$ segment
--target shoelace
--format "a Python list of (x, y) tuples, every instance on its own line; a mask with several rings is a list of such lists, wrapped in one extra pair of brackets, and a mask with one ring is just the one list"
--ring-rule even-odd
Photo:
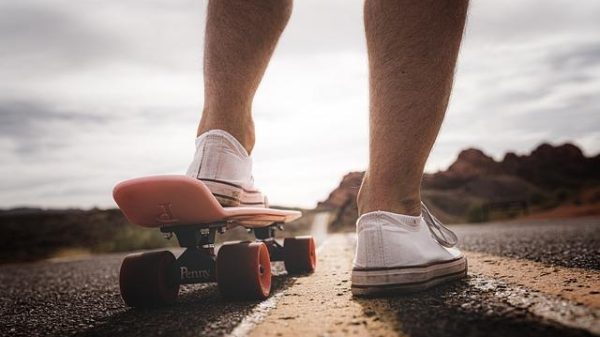
[(441, 245), (445, 247), (450, 248), (456, 245), (458, 241), (458, 239), (455, 233), (443, 225), (429, 210), (426, 205), (422, 201), (421, 206), (422, 204), (423, 217), (430, 231), (434, 237)]

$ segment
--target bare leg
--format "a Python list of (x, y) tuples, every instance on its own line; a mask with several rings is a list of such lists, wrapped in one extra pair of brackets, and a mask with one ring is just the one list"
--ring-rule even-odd
[(370, 151), (369, 166), (358, 196), (359, 213), (381, 210), (410, 215), (420, 215), (420, 187), (425, 163), (436, 138), (444, 116), (452, 86), (453, 73), (465, 22), (468, 0), (366, 0), (364, 13), (370, 72)]
[(233, 135), (250, 153), (254, 145), (254, 124), (251, 114), (253, 98), (279, 38), (289, 19), (292, 7), (292, 0), (210, 0), (208, 4), (205, 38), (204, 73), (205, 96), (203, 113), (198, 129), (198, 135), (212, 129), (222, 129)]

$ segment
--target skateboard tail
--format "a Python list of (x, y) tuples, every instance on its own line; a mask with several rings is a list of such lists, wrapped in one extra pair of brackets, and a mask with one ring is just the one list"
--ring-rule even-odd
[(263, 227), (276, 222), (288, 222), (301, 217), (301, 211), (283, 210), (259, 207), (222, 207), (205, 184), (198, 180), (187, 176), (175, 175), (165, 175), (137, 178), (124, 181), (116, 185), (113, 191), (114, 199), (128, 220), (133, 223), (145, 227), (160, 227), (176, 225), (189, 225), (208, 224), (227, 221), (237, 225), (248, 227)]
[(197, 182), (193, 178), (182, 176), (152, 176), (127, 180), (116, 185), (113, 191), (114, 199), (129, 221), (144, 227), (158, 227), (168, 225), (173, 225), (207, 223), (215, 222), (223, 219), (226, 215), (224, 210), (213, 196), (206, 186), (201, 183), (191, 183), (190, 180)]

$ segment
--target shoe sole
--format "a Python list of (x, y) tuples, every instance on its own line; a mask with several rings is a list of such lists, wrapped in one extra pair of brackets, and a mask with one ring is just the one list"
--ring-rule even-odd
[(419, 266), (374, 269), (364, 270), (356, 269), (352, 271), (352, 283), (351, 290), (353, 295), (360, 296), (374, 296), (382, 294), (397, 293), (411, 293), (425, 290), (441, 284), (466, 277), (468, 267), (466, 257), (462, 256), (455, 260), (427, 265)]
[(253, 190), (246, 190), (241, 186), (221, 180), (200, 178), (199, 180), (203, 182), (223, 207), (268, 207), (264, 196), (259, 191)]

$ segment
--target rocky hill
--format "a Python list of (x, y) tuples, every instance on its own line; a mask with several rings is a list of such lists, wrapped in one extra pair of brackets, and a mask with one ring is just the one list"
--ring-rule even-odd
[[(600, 213), (600, 155), (587, 158), (577, 146), (569, 143), (557, 146), (542, 144), (527, 155), (518, 155), (511, 152), (507, 153), (501, 161), (497, 161), (480, 150), (472, 148), (464, 150), (447, 170), (425, 175), (422, 183), (424, 199), (442, 220), (449, 222), (473, 222), (520, 216), (542, 216), (551, 212), (557, 214), (559, 209), (569, 209), (570, 215), (595, 214)], [(319, 203), (318, 207), (337, 210), (338, 214), (333, 226), (338, 227), (352, 226), (356, 218), (356, 205), (355, 200), (364, 172), (352, 172), (344, 176), (340, 184), (325, 201)]]

